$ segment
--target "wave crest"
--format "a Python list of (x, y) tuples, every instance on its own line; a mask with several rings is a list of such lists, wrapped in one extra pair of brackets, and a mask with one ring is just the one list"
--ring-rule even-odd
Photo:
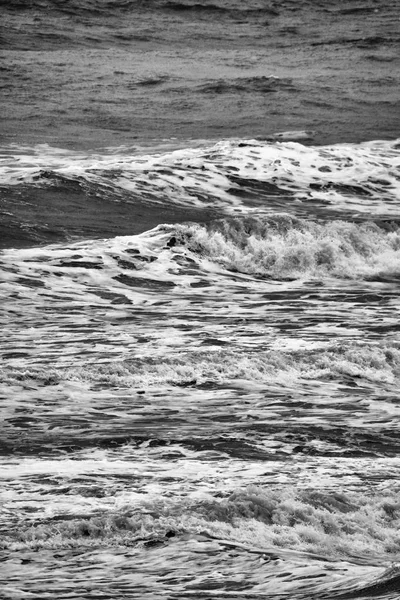
[(400, 276), (400, 230), (394, 222), (381, 226), (371, 222), (356, 224), (340, 221), (321, 223), (308, 221), (285, 214), (272, 217), (238, 218), (217, 220), (206, 228), (198, 226), (182, 226), (178, 228), (178, 240), (191, 250), (224, 265), (229, 270), (268, 278), (279, 279), (330, 276), (334, 277), (371, 279), (394, 278)]
[(336, 560), (344, 558), (357, 563), (382, 563), (398, 556), (398, 528), (400, 524), (399, 500), (394, 492), (378, 493), (371, 496), (363, 494), (299, 490), (294, 487), (279, 488), (274, 486), (265, 487), (253, 486), (233, 492), (228, 498), (218, 499), (211, 496), (196, 500), (171, 501), (165, 498), (147, 499), (138, 504), (127, 505), (116, 511), (112, 511), (83, 520), (79, 517), (47, 522), (34, 527), (18, 528), (0, 543), (2, 548), (56, 548), (95, 544), (104, 546), (141, 544), (155, 539), (167, 542), (169, 537), (190, 534), (199, 534), (239, 544), (246, 544), (249, 550), (264, 552), (294, 551), (310, 553), (322, 559), (330, 558)]
[(296, 352), (271, 351), (241, 352), (226, 349), (222, 350), (174, 354), (169, 359), (138, 358), (95, 365), (88, 364), (70, 369), (40, 369), (35, 368), (23, 369), (8, 367), (0, 368), (0, 382), (13, 383), (28, 381), (37, 381), (45, 385), (56, 385), (62, 381), (69, 380), (87, 381), (98, 385), (130, 387), (166, 384), (180, 386), (212, 384), (230, 384), (240, 386), (245, 381), (267, 384), (277, 383), (290, 385), (301, 380), (345, 380), (349, 378), (362, 379), (376, 383), (391, 384), (398, 382), (400, 377), (400, 349), (398, 344), (365, 346), (353, 343), (333, 345), (325, 349)]

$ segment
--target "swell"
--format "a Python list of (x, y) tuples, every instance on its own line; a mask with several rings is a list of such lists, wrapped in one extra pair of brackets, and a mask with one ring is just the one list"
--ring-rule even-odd
[[(127, 201), (215, 210), (225, 214), (266, 214), (276, 212), (290, 212), (299, 216), (311, 215), (326, 219), (349, 215), (354, 221), (375, 217), (386, 218), (398, 215), (399, 174), (398, 169), (399, 148), (396, 142), (377, 142), (319, 147), (307, 147), (297, 142), (223, 141), (201, 148), (187, 148), (165, 153), (139, 154), (136, 149), (127, 148), (105, 154), (80, 154), (46, 147), (5, 149), (0, 181), (6, 190), (19, 185), (32, 185), (39, 188), (50, 186), (54, 188), (75, 184), (112, 199)], [(285, 83), (272, 78), (253, 78), (245, 81), (244, 86), (278, 89)], [(227, 93), (237, 82), (223, 83), (222, 88), (213, 82), (207, 93)]]
[(58, 243), (74, 239), (86, 239), (109, 238), (124, 235), (135, 235), (152, 229), (162, 222), (185, 222), (189, 220), (200, 223), (209, 221), (214, 215), (216, 211), (209, 210), (187, 209), (168, 203), (161, 205), (156, 193), (147, 192), (146, 197), (134, 197), (128, 192), (105, 184), (93, 183), (81, 177), (73, 179), (45, 171), (41, 176), (44, 185), (21, 184), (14, 186), (0, 186), (0, 249), (9, 248), (27, 248), (41, 245)]

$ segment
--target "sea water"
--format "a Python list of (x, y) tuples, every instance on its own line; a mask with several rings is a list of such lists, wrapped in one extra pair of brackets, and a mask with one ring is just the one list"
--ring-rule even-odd
[(397, 89), (398, 11), (395, 2), (243, 2), (62, 2), (3, 2), (4, 133), (0, 159), (1, 275), (0, 598), (11, 598), (164, 598), (317, 600), (400, 598), (399, 406), (400, 152)]

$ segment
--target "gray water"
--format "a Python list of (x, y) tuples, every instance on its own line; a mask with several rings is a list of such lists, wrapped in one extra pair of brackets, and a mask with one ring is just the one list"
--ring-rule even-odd
[(104, 1), (68, 2), (2, 2), (2, 133), (0, 164), (0, 355), (0, 481), (0, 597), (10, 599), (232, 598), (290, 600), (400, 598), (399, 551), (399, 383), (400, 173), (398, 83), (398, 3), (358, 2), (165, 2)]

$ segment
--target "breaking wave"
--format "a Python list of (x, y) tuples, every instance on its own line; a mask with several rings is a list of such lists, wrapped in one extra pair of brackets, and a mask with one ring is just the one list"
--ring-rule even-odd
[(234, 492), (225, 498), (219, 499), (211, 496), (195, 500), (147, 499), (132, 505), (128, 503), (116, 510), (82, 519), (78, 517), (53, 520), (38, 525), (17, 527), (1, 540), (1, 548), (15, 550), (25, 548), (37, 549), (44, 548), (50, 549), (89, 546), (142, 545), (167, 542), (173, 537), (191, 534), (228, 542), (246, 545), (247, 549), (263, 553), (267, 552), (292, 551), (310, 553), (322, 559), (348, 560), (364, 564), (384, 564), (388, 560), (397, 560), (399, 556), (400, 507), (396, 490), (371, 495), (299, 489), (290, 486), (282, 488), (271, 486), (265, 487), (252, 486)]
[(276, 350), (251, 352), (240, 352), (227, 349), (203, 352), (182, 352), (169, 358), (136, 358), (102, 364), (89, 364), (71, 369), (31, 368), (25, 369), (6, 367), (0, 368), (0, 381), (8, 384), (25, 381), (36, 381), (46, 385), (57, 385), (60, 381), (71, 380), (86, 381), (104, 386), (135, 387), (166, 384), (180, 386), (229, 385), (240, 386), (247, 381), (256, 384), (271, 384), (275, 383), (291, 385), (302, 380), (322, 381), (339, 380), (350, 378), (384, 384), (398, 384), (400, 380), (400, 347), (398, 343), (383, 345), (359, 345), (355, 343), (346, 344), (342, 343), (323, 350), (319, 349), (310, 351), (286, 352)]
[(320, 223), (298, 219), (289, 215), (277, 215), (270, 218), (252, 218), (219, 220), (206, 227), (195, 226), (177, 226), (177, 240), (191, 250), (224, 265), (228, 270), (275, 279), (314, 277), (338, 277), (354, 279), (361, 278), (372, 280), (397, 279), (400, 274), (400, 231), (396, 223), (387, 223), (380, 226), (375, 223), (356, 224), (340, 221)]

